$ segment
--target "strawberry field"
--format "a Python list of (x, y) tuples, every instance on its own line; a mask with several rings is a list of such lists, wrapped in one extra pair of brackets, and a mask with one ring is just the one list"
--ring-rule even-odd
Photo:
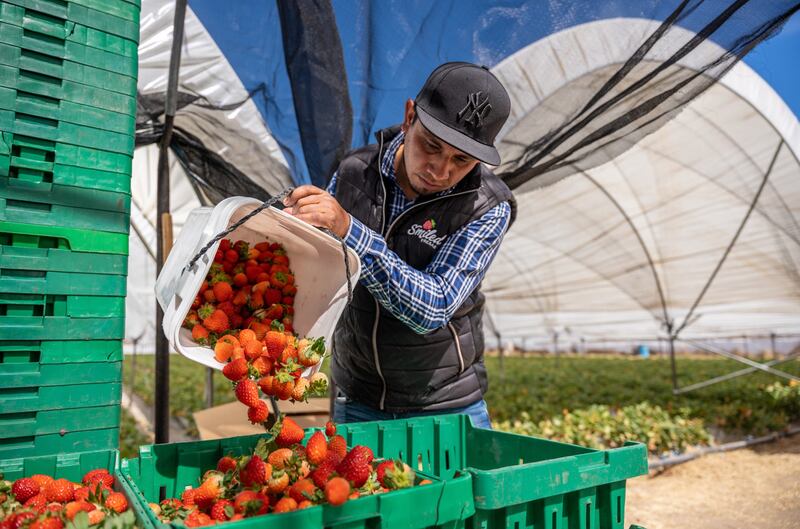
[[(709, 443), (713, 438), (734, 437), (776, 431), (800, 419), (800, 387), (763, 373), (752, 374), (680, 396), (672, 396), (669, 358), (652, 357), (644, 359), (615, 356), (564, 356), (557, 361), (551, 357), (505, 358), (502, 370), (497, 357), (487, 358), (491, 386), (487, 398), (491, 415), (496, 427), (528, 434), (534, 434), (590, 446), (616, 446), (628, 438), (646, 442), (652, 452), (680, 451), (691, 445)], [(184, 418), (191, 434), (194, 427), (190, 414), (204, 407), (205, 368), (174, 354), (171, 358), (171, 407), (173, 415)], [(678, 357), (678, 375), (682, 386), (740, 369), (740, 364), (729, 360), (698, 357), (690, 358)], [(133, 389), (149, 405), (153, 405), (154, 385), (153, 356), (137, 357)], [(236, 399), (228, 381), (218, 372), (215, 377), (215, 405)], [(124, 382), (130, 385), (132, 357), (125, 357)], [(796, 362), (782, 366), (785, 371), (800, 376), (800, 364)]]

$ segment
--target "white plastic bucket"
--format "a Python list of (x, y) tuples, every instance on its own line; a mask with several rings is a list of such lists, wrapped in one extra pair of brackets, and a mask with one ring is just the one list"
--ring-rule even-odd
[[(326, 348), (330, 347), (333, 331), (348, 301), (348, 286), (342, 247), (340, 242), (318, 229), (271, 206), (257, 214), (226, 237), (234, 241), (241, 240), (254, 244), (267, 240), (282, 244), (287, 252), (298, 290), (295, 297), (293, 329), (301, 337), (325, 337)], [(192, 268), (183, 272), (184, 268), (200, 249), (218, 234), (261, 205), (260, 200), (244, 197), (232, 197), (222, 201), (215, 207), (202, 207), (192, 211), (182, 229), (156, 282), (156, 297), (164, 313), (163, 329), (172, 348), (187, 358), (220, 371), (224, 365), (215, 360), (213, 349), (195, 343), (189, 330), (183, 328), (182, 324), (202, 283), (206, 277), (219, 244), (215, 243), (197, 260)], [(348, 248), (347, 252), (352, 286), (356, 285), (360, 272), (360, 260), (353, 250)]]

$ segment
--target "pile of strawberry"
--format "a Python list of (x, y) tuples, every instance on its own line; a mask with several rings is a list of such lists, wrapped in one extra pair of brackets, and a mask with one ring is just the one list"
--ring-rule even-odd
[(234, 243), (229, 239), (222, 239), (220, 243), (209, 272), (192, 304), (192, 308), (185, 318), (183, 326), (192, 331), (193, 339), (200, 344), (213, 346), (219, 337), (231, 330), (242, 329), (251, 329), (261, 336), (274, 325), (280, 324), (286, 332), (293, 332), (294, 299), (297, 289), (285, 249), (278, 243), (261, 242), (251, 247), (247, 242), (239, 240)]
[(123, 493), (113, 491), (114, 477), (105, 469), (94, 469), (84, 475), (81, 483), (75, 483), (63, 478), (58, 479), (42, 474), (21, 478), (13, 482), (0, 479), (0, 529), (78, 529), (91, 526), (101, 527), (105, 525), (116, 528), (133, 527), (135, 523), (134, 513), (128, 509), (128, 501)]
[(336, 426), (329, 421), (324, 432), (316, 431), (303, 447), (304, 432), (291, 418), (285, 417), (272, 428), (271, 436), (260, 440), (252, 454), (235, 457), (226, 455), (219, 460), (216, 469), (205, 473), (198, 488), (186, 488), (179, 499), (173, 498), (149, 505), (162, 522), (181, 520), (186, 526), (197, 527), (273, 513), (289, 512), (325, 503), (336, 506), (364, 495), (382, 493), (397, 489), (426, 484), (429, 480), (417, 481), (415, 473), (401, 461), (375, 461), (371, 450), (365, 446), (355, 446), (348, 450), (344, 438), (336, 433)]
[(298, 339), (289, 332), (278, 329), (269, 330), (261, 338), (252, 329), (244, 329), (235, 334), (221, 336), (215, 345), (215, 358), (225, 365), (222, 371), (224, 376), (232, 381), (236, 398), (248, 407), (248, 418), (252, 424), (264, 424), (270, 416), (266, 402), (260, 399), (259, 389), (265, 394), (282, 400), (305, 401), (311, 396), (324, 394), (327, 390), (328, 382), (326, 375), (320, 372), (308, 378), (300, 376), (304, 370), (319, 363), (325, 353), (324, 340)]
[(279, 243), (260, 242), (251, 249), (247, 242), (222, 239), (209, 272), (183, 324), (199, 344), (213, 347), (216, 361), (225, 364), (222, 374), (232, 381), (237, 398), (248, 407), (248, 418), (254, 424), (265, 424), (269, 415), (267, 404), (260, 399), (259, 389), (266, 395), (282, 400), (305, 401), (311, 396), (324, 394), (327, 390), (327, 377), (320, 372), (309, 378), (300, 377), (303, 371), (318, 364), (325, 354), (324, 339), (299, 339), (293, 331), (294, 299), (297, 289), (286, 252)]

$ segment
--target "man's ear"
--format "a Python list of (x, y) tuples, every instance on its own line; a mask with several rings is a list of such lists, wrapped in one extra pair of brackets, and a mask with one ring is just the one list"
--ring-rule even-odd
[(406, 133), (410, 127), (414, 119), (415, 115), (415, 102), (411, 99), (407, 99), (405, 105), (404, 114), (404, 118), (403, 122), (401, 126), (401, 130)]

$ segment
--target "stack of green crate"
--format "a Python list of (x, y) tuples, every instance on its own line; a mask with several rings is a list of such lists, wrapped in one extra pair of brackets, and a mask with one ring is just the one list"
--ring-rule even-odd
[(0, 272), (0, 459), (55, 453), (116, 448), (118, 441), (130, 205), (130, 178), (135, 136), (137, 53), (140, 2), (121, 0), (4, 0), (0, 2)]

